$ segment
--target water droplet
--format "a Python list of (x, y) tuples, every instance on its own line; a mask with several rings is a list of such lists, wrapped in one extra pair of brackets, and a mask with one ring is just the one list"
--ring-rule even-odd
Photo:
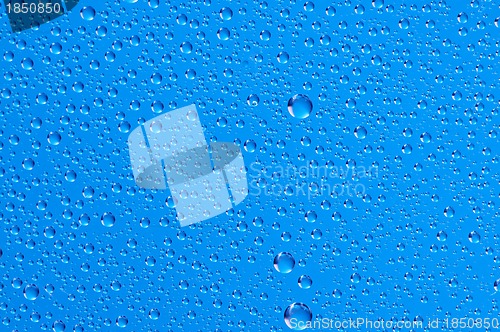
[(162, 125), (161, 121), (157, 121), (155, 120), (150, 123), (150, 131), (154, 133), (160, 133), (162, 129)]
[(68, 170), (65, 174), (65, 179), (69, 182), (75, 182), (77, 177), (77, 173), (76, 172), (72, 170)]
[(225, 7), (220, 10), (220, 16), (223, 20), (228, 21), (226, 20), (231, 20), (231, 19), (233, 15), (233, 11), (229, 7)]
[(179, 283), (179, 288), (183, 290), (187, 290), (189, 286), (189, 283), (185, 280), (181, 280)]
[(312, 285), (313, 282), (311, 277), (306, 275), (303, 275), (299, 277), (298, 282), (299, 287), (303, 289), (309, 289)]
[(277, 59), (279, 63), (284, 64), (288, 63), (290, 57), (288, 53), (283, 51), (277, 55)]
[(95, 17), (96, 13), (94, 8), (90, 6), (85, 6), (87, 7), (83, 7), (80, 11), (80, 14), (83, 19), (89, 21), (93, 20)]
[(47, 137), (48, 142), (53, 145), (59, 145), (61, 141), (62, 137), (61, 136), (58, 132), (50, 132)]
[(156, 85), (161, 84), (163, 77), (160, 73), (155, 73), (151, 75), (150, 79), (152, 83)]
[(405, 18), (404, 18), (399, 21), (399, 27), (404, 30), (409, 28), (410, 24), (409, 20)]
[(48, 238), (53, 238), (55, 236), (56, 232), (56, 230), (51, 226), (47, 226), (44, 230), (44, 236)]
[(42, 121), (39, 117), (36, 117), (31, 120), (31, 126), (35, 129), (40, 129), (42, 125), (43, 122)]
[(196, 78), (197, 74), (195, 70), (193, 69), (187, 69), (185, 73), (185, 77), (190, 80), (194, 80), (192, 79)]
[(468, 15), (464, 12), (462, 12), (457, 15), (457, 19), (459, 23), (467, 23), (468, 21)]
[(269, 41), (271, 37), (271, 33), (267, 30), (262, 30), (264, 31), (261, 31), (260, 35), (260, 39), (264, 41)]
[(66, 327), (65, 323), (62, 321), (60, 320), (58, 320), (53, 323), (52, 328), (54, 332), (64, 332)]
[(439, 231), (436, 236), (439, 241), (443, 241), (442, 242), (447, 240), (447, 233), (444, 231)]
[(412, 152), (412, 146), (409, 144), (404, 144), (402, 148), (402, 152), (405, 154), (411, 154)]
[(367, 134), (367, 130), (363, 126), (359, 126), (355, 128), (354, 133), (355, 137), (357, 137), (359, 139), (365, 139)]
[(148, 256), (147, 258), (146, 256), (145, 262), (147, 266), (153, 267), (156, 263), (156, 259), (152, 256)]
[(125, 328), (127, 326), (128, 322), (128, 318), (124, 316), (118, 316), (116, 320), (116, 325), (121, 328)]
[(255, 94), (252, 94), (248, 96), (247, 101), (248, 105), (254, 107), (258, 106), (260, 101), (259, 97)]
[(151, 108), (154, 113), (162, 113), (162, 112), (164, 109), (164, 104), (160, 101), (155, 101), (151, 104)]
[(99, 26), (97, 27), (95, 32), (97, 36), (101, 37), (105, 37), (106, 36), (108, 31), (106, 27), (104, 26)]
[(323, 235), (321, 230), (319, 229), (314, 229), (311, 233), (311, 237), (316, 240), (320, 240), (322, 238), (322, 234)]
[(274, 266), (276, 270), (277, 271), (281, 273), (290, 273), (293, 269), (295, 265), (295, 260), (293, 256), (290, 253), (286, 252), (282, 252), (275, 256), (274, 261)]
[(115, 222), (115, 218), (113, 214), (109, 212), (105, 212), (102, 216), (101, 219), (101, 223), (106, 227), (111, 227), (113, 226)]
[(454, 216), (455, 212), (455, 211), (452, 207), (448, 206), (444, 209), (444, 214), (446, 217), (451, 218)]
[(189, 121), (196, 121), (198, 119), (198, 115), (196, 111), (194, 110), (190, 110), (192, 111), (187, 112), (186, 116)]
[(294, 118), (304, 119), (310, 116), (313, 108), (313, 105), (310, 99), (306, 95), (298, 94), (289, 99), (288, 104), (288, 111)]
[(131, 127), (130, 123), (126, 121), (121, 121), (119, 125), (118, 126), (119, 131), (123, 133), (128, 133), (130, 131)]
[(327, 7), (326, 11), (325, 11), (327, 15), (332, 17), (335, 16), (336, 12), (336, 11), (335, 7), (331, 6), (330, 6), (328, 7)]
[(120, 290), (122, 286), (121, 283), (115, 280), (116, 281), (111, 282), (110, 286), (113, 291), (118, 291)]
[(420, 139), (423, 143), (430, 143), (432, 139), (432, 138), (430, 134), (426, 132), (425, 132), (421, 134)]
[(230, 37), (230, 31), (226, 28), (222, 28), (217, 31), (217, 35), (219, 39), (225, 41), (229, 39)]
[(284, 313), (284, 319), (286, 324), (290, 329), (295, 330), (304, 330), (309, 322), (312, 320), (312, 313), (308, 306), (302, 303), (293, 303), (287, 307)]
[(469, 233), (468, 238), (471, 243), (479, 243), (481, 238), (480, 234), (478, 232), (474, 231), (473, 231)]
[(180, 49), (183, 53), (188, 54), (190, 54), (192, 52), (193, 48), (192, 44), (189, 42), (184, 42), (180, 45)]
[(34, 284), (28, 284), (24, 289), (23, 293), (25, 298), (32, 301), (36, 300), (40, 292), (38, 287)]
[(32, 59), (28, 58), (24, 58), (21, 62), (22, 67), (27, 70), (32, 70), (34, 66), (34, 63)]
[(351, 282), (356, 284), (360, 282), (361, 278), (361, 276), (357, 273), (353, 273), (350, 278)]
[(153, 320), (158, 320), (160, 316), (160, 311), (157, 309), (151, 309), (149, 312), (149, 318)]
[(316, 222), (317, 218), (317, 213), (314, 211), (311, 210), (306, 212), (304, 217), (307, 222), (312, 223)]
[(49, 49), (51, 53), (56, 54), (60, 54), (62, 51), (62, 45), (58, 43), (52, 43)]
[(255, 142), (256, 141), (250, 140), (246, 140), (244, 144), (244, 149), (248, 152), (252, 153), (255, 152), (257, 146)]
[(353, 98), (348, 98), (346, 101), (346, 107), (350, 109), (355, 109), (357, 105), (357, 103), (355, 99)]
[(26, 158), (22, 163), (23, 168), (27, 170), (33, 170), (34, 166), (35, 166), (35, 162), (30, 158)]

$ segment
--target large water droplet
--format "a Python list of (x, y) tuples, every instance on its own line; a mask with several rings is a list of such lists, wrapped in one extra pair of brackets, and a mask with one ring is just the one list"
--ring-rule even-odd
[(293, 269), (295, 265), (295, 260), (293, 256), (289, 253), (285, 252), (282, 252), (275, 256), (274, 261), (274, 266), (277, 271), (283, 273), (290, 273)]
[(382, 8), (384, 5), (384, 0), (372, 0), (372, 6), (375, 8)]
[(222, 28), (217, 31), (217, 35), (220, 40), (224, 40), (224, 41), (229, 39), (230, 37), (230, 33), (229, 29), (225, 28)]
[(312, 319), (312, 313), (308, 306), (302, 303), (293, 303), (286, 308), (284, 315), (284, 319), (287, 326), (293, 330), (304, 330)]
[(50, 132), (47, 137), (48, 142), (53, 145), (58, 145), (60, 142), (62, 138), (60, 134), (57, 132)]
[(52, 328), (54, 332), (64, 332), (66, 327), (65, 323), (62, 321), (60, 320), (58, 320), (53, 323)]
[(125, 328), (127, 326), (128, 322), (128, 318), (124, 316), (119, 316), (116, 320), (116, 325), (121, 328)]
[(150, 125), (150, 131), (154, 133), (160, 133), (162, 129), (162, 123), (159, 121), (152, 121)]
[(365, 139), (367, 134), (367, 130), (363, 126), (359, 126), (355, 128), (354, 133), (355, 137), (357, 137), (359, 139)]
[(32, 301), (36, 300), (39, 294), (39, 288), (34, 284), (30, 284), (25, 286), (23, 293), (25, 298)]
[(470, 242), (473, 243), (479, 243), (481, 238), (479, 233), (475, 231), (473, 231), (469, 233), (468, 237)]
[(444, 231), (439, 231), (436, 236), (438, 240), (443, 242), (447, 240), (447, 233)]
[(430, 134), (426, 132), (425, 132), (421, 134), (420, 139), (423, 143), (430, 143), (432, 139), (432, 138)]
[(303, 119), (309, 117), (313, 109), (313, 105), (310, 99), (306, 95), (298, 94), (291, 98), (288, 102), (288, 110), (291, 115), (296, 118)]
[(312, 285), (313, 282), (311, 277), (306, 275), (303, 275), (299, 277), (298, 282), (299, 287), (305, 289), (309, 289)]
[(112, 213), (107, 212), (103, 214), (101, 218), (101, 223), (106, 227), (111, 227), (113, 226), (115, 222), (115, 218)]
[(220, 17), (224, 20), (226, 21), (231, 19), (233, 15), (233, 11), (229, 7), (225, 7), (220, 10)]
[(80, 14), (83, 19), (89, 21), (93, 20), (96, 14), (95, 10), (94, 8), (90, 6), (86, 6), (81, 9)]
[(411, 154), (412, 152), (412, 146), (409, 144), (404, 144), (402, 148), (402, 152), (405, 154)]
[(252, 94), (248, 96), (247, 101), (248, 105), (254, 107), (258, 106), (260, 101), (260, 99), (257, 94)]
[(149, 312), (149, 318), (153, 320), (158, 320), (160, 316), (160, 311), (157, 309), (151, 309)]
[(454, 216), (455, 212), (455, 211), (452, 207), (448, 206), (444, 209), (444, 212), (443, 212), (446, 217), (451, 218)]

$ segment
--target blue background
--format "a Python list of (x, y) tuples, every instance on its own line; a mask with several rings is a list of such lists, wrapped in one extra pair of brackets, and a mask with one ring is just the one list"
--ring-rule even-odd
[[(0, 305), (1, 331), (64, 331), (96, 331), (287, 331), (283, 313), (291, 303), (302, 302), (310, 308), (314, 319), (328, 318), (340, 321), (357, 318), (397, 320), (498, 317), (498, 302), (494, 287), (498, 273), (499, 215), (499, 50), (499, 1), (389, 1), (301, 2), (141, 1), (81, 1), (69, 14), (34, 29), (12, 33), (2, 4), (0, 35), (0, 198)], [(196, 225), (180, 229), (166, 192), (141, 189), (134, 184), (127, 147), (127, 134), (145, 120), (195, 102), (208, 140), (240, 143), (248, 170), (250, 196), (233, 210)], [(314, 106), (307, 119), (295, 119), (287, 110), (288, 100), (296, 94), (308, 95)], [(296, 262), (291, 273), (278, 273), (272, 262), (279, 252), (291, 252)], [(41, 293), (32, 301), (25, 297), (22, 290), (34, 283)], [(312, 288), (301, 288), (297, 281), (302, 274), (312, 277)], [(116, 217), (113, 227), (105, 227), (100, 221), (105, 212)], [(328, 168), (338, 173), (317, 173)]]

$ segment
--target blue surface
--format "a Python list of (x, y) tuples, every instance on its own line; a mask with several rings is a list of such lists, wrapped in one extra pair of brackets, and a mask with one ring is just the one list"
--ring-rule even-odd
[[(396, 1), (294, 2), (141, 1), (81, 1), (69, 14), (33, 29), (13, 34), (2, 3), (0, 21), (0, 210), (0, 331), (289, 331), (284, 315), (287, 308), (303, 320), (311, 310), (313, 322), (326, 318), (340, 323), (351, 319), (428, 321), (449, 319), (448, 330), (472, 330), (451, 327), (452, 318), (492, 319), (498, 317), (498, 295), (494, 286), (499, 277), (499, 137), (499, 1)], [(167, 192), (141, 189), (134, 182), (127, 147), (129, 131), (155, 116), (195, 102), (208, 140), (240, 144), (249, 174), (249, 196), (233, 210), (201, 223), (181, 229)], [(297, 94), (308, 96), (314, 106), (308, 118), (294, 118), (288, 110), (288, 101)], [(275, 264), (276, 255), (289, 252), (295, 260)], [(380, 331), (385, 329), (360, 327), (345, 330)]]

